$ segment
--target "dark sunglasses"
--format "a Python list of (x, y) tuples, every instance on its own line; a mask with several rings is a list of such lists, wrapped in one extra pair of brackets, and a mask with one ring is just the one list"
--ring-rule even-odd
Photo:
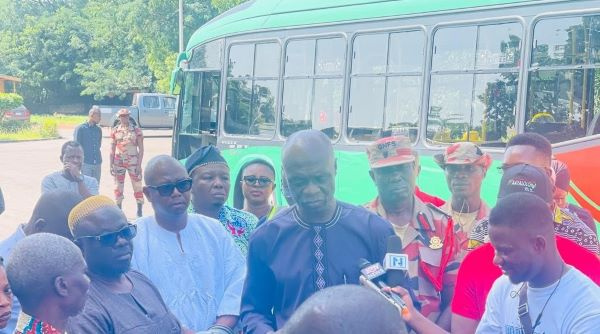
[(150, 185), (147, 187), (157, 190), (160, 196), (171, 196), (175, 188), (181, 193), (187, 192), (191, 189), (192, 185), (192, 178), (186, 178), (173, 183), (164, 184), (157, 186), (152, 186)]
[(267, 177), (246, 176), (245, 176), (244, 175), (243, 180), (249, 186), (258, 184), (258, 186), (263, 187), (264, 187), (272, 183), (273, 181)]
[(85, 236), (79, 237), (75, 240), (78, 240), (86, 238), (90, 238), (94, 240), (99, 241), (101, 245), (106, 246), (110, 246), (114, 245), (117, 241), (119, 237), (129, 240), (133, 239), (137, 233), (137, 226), (132, 224), (128, 224), (128, 225), (119, 230), (115, 232), (106, 233), (101, 235), (95, 236)]

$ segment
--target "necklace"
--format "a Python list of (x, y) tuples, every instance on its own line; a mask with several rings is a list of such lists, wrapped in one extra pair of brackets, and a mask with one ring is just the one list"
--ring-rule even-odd
[(560, 278), (559, 279), (556, 285), (548, 298), (542, 308), (542, 309), (537, 317), (535, 322), (532, 328), (532, 332), (535, 332), (536, 327), (540, 325), (542, 315), (547, 305), (559, 286), (563, 276), (566, 266), (564, 262), (562, 265)]

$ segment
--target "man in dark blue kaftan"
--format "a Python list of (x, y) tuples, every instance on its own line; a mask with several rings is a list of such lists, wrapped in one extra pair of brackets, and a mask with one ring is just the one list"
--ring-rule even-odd
[(282, 150), (282, 160), (290, 191), (296, 202), (294, 206), (284, 209), (270, 221), (256, 230), (250, 239), (247, 276), (242, 297), (241, 320), (247, 334), (265, 334), (281, 328), (300, 304), (314, 293), (327, 287), (342, 284), (359, 284), (358, 259), (363, 258), (371, 262), (383, 261), (388, 236), (395, 234), (388, 222), (362, 208), (338, 201), (334, 198), (336, 166), (333, 149), (329, 138), (319, 131), (305, 129), (289, 137)]

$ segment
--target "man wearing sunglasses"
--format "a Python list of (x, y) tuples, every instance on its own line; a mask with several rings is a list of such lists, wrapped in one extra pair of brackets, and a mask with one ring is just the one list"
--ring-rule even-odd
[(157, 289), (148, 278), (139, 272), (131, 269), (132, 241), (137, 231), (136, 226), (129, 223), (124, 214), (110, 198), (103, 196), (93, 196), (83, 201), (71, 211), (68, 222), (77, 245), (81, 248), (88, 267), (88, 275), (91, 280), (87, 303), (82, 313), (70, 321), (68, 333), (81, 333), (116, 334), (123, 333), (138, 334), (153, 333), (186, 333), (174, 315), (169, 311)]
[(185, 327), (197, 332), (232, 334), (239, 315), (241, 293), (245, 274), (245, 265), (244, 258), (231, 237), (218, 221), (198, 214), (188, 214), (192, 182), (183, 166), (176, 160), (169, 156), (161, 155), (150, 160), (146, 167), (144, 193), (153, 206), (155, 215), (137, 219), (138, 233), (135, 239), (132, 266), (147, 276), (157, 287), (169, 308)]
[(209, 145), (199, 149), (187, 158), (185, 166), (190, 176), (193, 180), (192, 192), (192, 203), (194, 212), (218, 220), (231, 235), (238, 246), (244, 255), (247, 253), (248, 241), (251, 234), (257, 226), (258, 218), (252, 214), (232, 207), (226, 204), (229, 195), (230, 187), (230, 170), (228, 164), (216, 147)]

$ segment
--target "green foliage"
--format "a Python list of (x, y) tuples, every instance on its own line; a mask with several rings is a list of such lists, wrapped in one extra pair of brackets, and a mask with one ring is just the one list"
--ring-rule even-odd
[(58, 138), (57, 120), (50, 118), (45, 118), (38, 121), (27, 122), (17, 121), (8, 121), (0, 122), (0, 141), (31, 140), (51, 138)]
[(221, 13), (224, 12), (248, 0), (211, 0), (212, 6), (216, 8), (220, 14)]
[[(22, 91), (26, 101), (33, 103), (59, 102), (81, 95), (88, 95), (98, 100), (107, 97), (124, 97), (127, 93), (135, 91), (154, 91), (167, 92), (170, 76), (178, 49), (178, 2), (173, 0), (51, 0), (47, 1), (25, 0), (0, 0), (0, 15), (10, 20), (0, 20), (0, 72), (23, 78)], [(209, 0), (185, 0), (184, 15), (184, 38), (186, 42), (195, 30), (218, 13)]]
[(17, 94), (13, 93), (0, 93), (0, 111), (9, 110), (13, 109), (23, 104), (23, 97)]

